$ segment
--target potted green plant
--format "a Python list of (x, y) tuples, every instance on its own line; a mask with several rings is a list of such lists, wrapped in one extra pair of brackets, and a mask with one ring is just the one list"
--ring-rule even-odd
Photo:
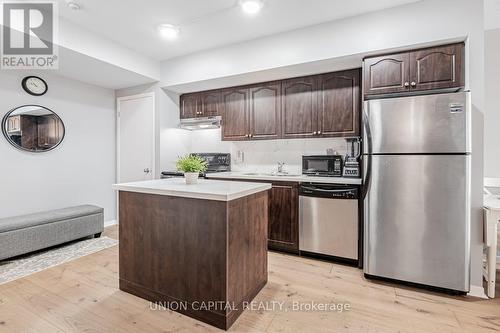
[(199, 173), (205, 171), (207, 167), (206, 161), (202, 158), (198, 156), (192, 155), (186, 155), (181, 157), (177, 160), (176, 165), (177, 170), (183, 172), (185, 178), (186, 184), (196, 184), (198, 180)]

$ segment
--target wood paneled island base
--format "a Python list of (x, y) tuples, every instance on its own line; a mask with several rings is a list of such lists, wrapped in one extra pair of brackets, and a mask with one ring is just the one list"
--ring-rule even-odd
[(120, 289), (168, 308), (222, 329), (228, 329), (244, 310), (244, 305), (255, 297), (267, 282), (267, 253), (268, 191), (262, 191), (229, 201), (210, 200), (154, 194), (119, 191), (119, 267)]

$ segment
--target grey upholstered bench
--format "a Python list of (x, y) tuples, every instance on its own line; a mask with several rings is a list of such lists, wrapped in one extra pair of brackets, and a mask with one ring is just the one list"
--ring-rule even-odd
[(90, 236), (99, 237), (104, 228), (103, 208), (90, 205), (79, 206), (26, 215), (0, 219), (0, 260), (1, 260), (24, 254), (67, 242)]

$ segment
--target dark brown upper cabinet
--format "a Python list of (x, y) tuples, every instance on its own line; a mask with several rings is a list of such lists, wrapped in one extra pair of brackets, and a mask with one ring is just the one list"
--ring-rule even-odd
[(282, 138), (297, 138), (316, 137), (318, 129), (317, 127), (318, 101), (317, 95), (318, 83), (318, 76), (307, 76), (309, 77), (296, 78), (282, 81)]
[(180, 117), (181, 119), (190, 118), (195, 118), (199, 112), (200, 104), (200, 98), (199, 93), (190, 93), (192, 94), (187, 94), (181, 95), (180, 100), (180, 112), (181, 110)]
[(280, 91), (281, 85), (278, 81), (265, 84), (261, 84), (253, 86), (249, 89), (250, 96), (249, 103), (249, 131), (250, 139), (277, 139), (281, 137), (281, 93)]
[(318, 123), (318, 136), (326, 137), (358, 136), (360, 132), (360, 120), (359, 118), (361, 105), (360, 92), (360, 81), (361, 71), (357, 69), (345, 71), (325, 74), (320, 76), (320, 86), (318, 90), (319, 98)]
[(56, 117), (52, 115), (42, 117), (38, 117), (38, 148), (45, 148), (49, 146), (57, 145), (63, 135), (62, 122)]
[(218, 90), (214, 91), (210, 91), (201, 93), (201, 108), (199, 116), (205, 117), (216, 116), (220, 115), (221, 113), (219, 109), (220, 107), (221, 92)]
[(410, 84), (411, 90), (424, 90), (448, 88), (460, 87), (464, 86), (464, 43), (445, 46), (414, 51), (410, 53)]
[(401, 54), (397, 54), (365, 59), (364, 64), (364, 72), (365, 80), (364, 84), (365, 88), (365, 94), (385, 94), (403, 92), (409, 91), (409, 74), (410, 70), (409, 57), (409, 53), (403, 53)]
[(223, 119), (222, 124), (222, 139), (230, 141), (239, 141), (249, 139), (249, 118), (248, 114), (249, 102), (249, 89), (240, 87), (222, 90), (221, 109)]
[(464, 43), (455, 44), (416, 50), (389, 55), (371, 57), (364, 59), (364, 92), (366, 96), (374, 95), (400, 93), (415, 92), (436, 89), (444, 89), (459, 88), (464, 86)]
[(223, 91), (221, 107), (223, 116), (222, 131), (222, 140), (232, 141), (266, 139), (276, 139), (281, 136), (280, 129), (281, 122), (280, 87), (280, 82), (272, 82), (262, 84), (244, 87), (227, 89)]
[(180, 100), (180, 107), (181, 111), (180, 118), (183, 119), (187, 118), (204, 117), (215, 116), (220, 115), (220, 104), (221, 94), (220, 90), (210, 91), (193, 93), (185, 94), (181, 95)]
[(222, 115), (222, 140), (227, 141), (258, 140), (331, 137), (354, 136), (359, 136), (361, 100), (360, 83), (361, 69), (353, 69), (344, 71), (263, 83), (197, 93), (185, 94), (181, 96), (181, 118), (204, 117), (218, 115)]

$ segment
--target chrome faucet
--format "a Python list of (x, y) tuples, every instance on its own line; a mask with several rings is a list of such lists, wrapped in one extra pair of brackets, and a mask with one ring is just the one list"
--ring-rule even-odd
[(284, 162), (278, 162), (278, 173), (283, 173), (283, 168), (285, 164)]

